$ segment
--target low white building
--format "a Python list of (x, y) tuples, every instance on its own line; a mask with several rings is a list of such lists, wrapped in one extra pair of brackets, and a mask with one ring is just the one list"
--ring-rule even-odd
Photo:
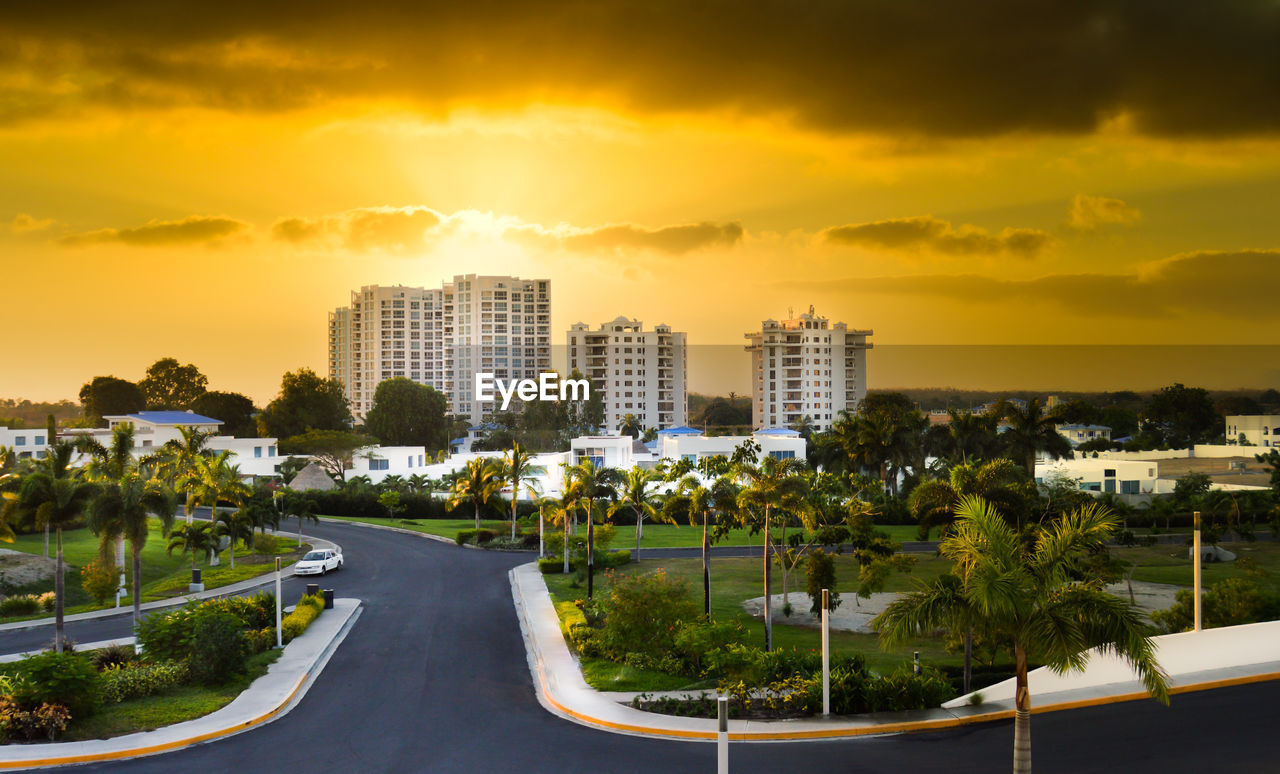
[(355, 476), (366, 476), (375, 484), (392, 475), (397, 475), (405, 478), (415, 475), (426, 475), (426, 469), (431, 462), (431, 457), (422, 446), (376, 446), (361, 449), (353, 455), (353, 465), (345, 472), (348, 478)]
[(596, 467), (609, 467), (627, 470), (634, 467), (651, 468), (657, 464), (659, 458), (652, 449), (642, 442), (627, 435), (619, 436), (585, 436), (571, 439), (571, 460), (574, 465), (585, 459), (590, 459)]
[(1073, 448), (1081, 444), (1100, 439), (1110, 441), (1111, 437), (1111, 428), (1108, 426), (1088, 424), (1065, 424), (1056, 426), (1058, 433), (1067, 439)]
[(16, 428), (0, 427), (0, 448), (12, 448), (17, 459), (37, 459), (45, 457), (49, 444), (48, 431), (43, 428)]
[(750, 440), (760, 447), (759, 459), (769, 456), (780, 459), (795, 458), (802, 460), (806, 459), (806, 440), (796, 431), (784, 428), (766, 428), (756, 431), (748, 436), (707, 436), (692, 428), (678, 427), (659, 431), (657, 446), (658, 457), (668, 460), (688, 459), (693, 462), (709, 457), (720, 456), (731, 458), (736, 450)]
[(1280, 448), (1280, 415), (1272, 414), (1268, 415), (1237, 415), (1225, 417), (1225, 437), (1228, 442), (1243, 445)]
[(1132, 461), (1095, 458), (1047, 461), (1036, 463), (1036, 482), (1042, 484), (1057, 475), (1079, 480), (1079, 489), (1093, 493), (1113, 493), (1119, 495), (1149, 495), (1158, 493), (1158, 463), (1151, 461)]

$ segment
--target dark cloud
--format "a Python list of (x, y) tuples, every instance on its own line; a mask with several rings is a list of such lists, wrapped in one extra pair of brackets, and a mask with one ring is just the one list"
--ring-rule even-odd
[(1225, 252), (1202, 251), (1179, 255), (1150, 265), (1135, 273), (1052, 275), (1025, 281), (975, 275), (937, 275), (855, 278), (831, 282), (791, 283), (792, 287), (850, 293), (863, 292), (939, 298), (967, 304), (976, 303), (1050, 305), (1080, 314), (1130, 318), (1193, 318), (1200, 315), (1247, 320), (1280, 320), (1280, 307), (1274, 303), (1275, 288), (1280, 287), (1280, 249)]
[(1079, 194), (1072, 201), (1067, 225), (1078, 230), (1094, 230), (1103, 225), (1133, 225), (1141, 219), (1142, 215), (1141, 211), (1119, 199)]
[(743, 227), (737, 222), (721, 224), (705, 222), (696, 224), (677, 225), (651, 229), (630, 225), (607, 226), (571, 235), (560, 239), (562, 246), (569, 250), (587, 252), (624, 248), (645, 249), (669, 254), (678, 255), (702, 248), (717, 246), (729, 247), (738, 243), (743, 235)]
[(273, 237), (296, 244), (323, 242), (353, 250), (381, 249), (395, 251), (410, 250), (423, 247), (428, 231), (441, 224), (443, 218), (434, 211), (424, 207), (380, 207), (355, 209), (316, 218), (291, 217), (277, 221), (272, 228)]
[(820, 234), (824, 240), (837, 244), (903, 252), (929, 251), (960, 256), (1009, 254), (1026, 258), (1034, 257), (1052, 242), (1052, 236), (1041, 230), (1006, 228), (996, 234), (972, 225), (953, 226), (950, 222), (929, 216), (918, 216), (831, 227)]
[(9, 3), (0, 19), (0, 65), (10, 76), (0, 88), (0, 121), (73, 113), (88, 105), (121, 109), (202, 106), (241, 111), (279, 110), (354, 97), (385, 97), (416, 102), (426, 110), (443, 111), (462, 102), (540, 102), (605, 97), (641, 111), (711, 111), (788, 117), (803, 125), (835, 132), (867, 131), (947, 137), (988, 136), (1014, 132), (1082, 133), (1119, 114), (1129, 115), (1140, 131), (1161, 135), (1226, 136), (1280, 131), (1280, 5), (1272, 0), (1227, 0), (1211, 3), (1104, 0), (1052, 3), (1001, 0), (979, 3), (914, 0), (814, 0), (799, 5), (785, 0), (681, 2), (670, 0), (445, 3), (409, 2), (354, 4), (330, 0), (301, 3), (176, 3), (150, 2)]
[(68, 235), (58, 241), (67, 246), (82, 246), (109, 243), (116, 243), (145, 247), (203, 243), (213, 243), (246, 229), (248, 225), (242, 221), (220, 216), (190, 216), (178, 221), (167, 221), (153, 220), (142, 226), (131, 228), (108, 228)]

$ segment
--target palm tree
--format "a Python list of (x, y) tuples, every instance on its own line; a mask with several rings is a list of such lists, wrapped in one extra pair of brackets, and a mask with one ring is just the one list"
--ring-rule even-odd
[(108, 546), (112, 546), (120, 539), (126, 541), (131, 551), (132, 573), (133, 620), (136, 628), (141, 616), (141, 553), (149, 534), (149, 515), (158, 517), (166, 535), (172, 526), (175, 510), (173, 493), (159, 481), (145, 479), (136, 473), (129, 473), (117, 482), (108, 484), (104, 491), (95, 498), (89, 511), (89, 526), (92, 532), (99, 536), (103, 559), (107, 558)]
[(628, 413), (623, 416), (619, 425), (619, 434), (630, 436), (633, 438), (639, 438), (644, 432), (643, 424), (634, 414)]
[(235, 567), (235, 549), (238, 542), (243, 543), (247, 548), (251, 546), (254, 532), (254, 525), (250, 517), (243, 510), (229, 511), (220, 512), (216, 517), (214, 534), (219, 546), (222, 537), (227, 537), (230, 560), (230, 566), (233, 571)]
[(217, 434), (196, 429), (183, 427), (178, 429), (182, 437), (166, 442), (160, 453), (160, 468), (173, 487), (185, 489), (187, 496), (184, 501), (184, 510), (188, 525), (193, 521), (193, 515), (190, 500), (190, 489), (194, 488), (199, 479), (197, 472), (197, 462), (213, 453), (209, 446), (209, 440)]
[(1036, 659), (1058, 672), (1084, 668), (1091, 648), (1123, 657), (1139, 674), (1151, 696), (1162, 702), (1169, 701), (1165, 675), (1156, 660), (1142, 612), (1129, 602), (1104, 592), (1102, 579), (1087, 577), (1076, 581), (1083, 557), (1102, 549), (1117, 525), (1111, 513), (1093, 502), (1036, 531), (1034, 543), (1026, 543), (993, 505), (979, 497), (964, 497), (959, 504), (955, 531), (941, 543), (941, 554), (955, 562), (959, 583), (936, 580), (894, 601), (874, 622), (885, 647), (897, 646), (912, 637), (967, 618), (1012, 647), (1016, 668), (1016, 701), (1013, 766), (1015, 774), (1030, 773), (1030, 695), (1028, 685), (1028, 661)]
[[(692, 527), (697, 525), (700, 518), (702, 529), (702, 554), (704, 597), (704, 615), (710, 617), (710, 557), (709, 550), (712, 539), (709, 526), (711, 512), (719, 511), (721, 516), (730, 514), (736, 504), (738, 487), (729, 476), (718, 478), (709, 489), (696, 477), (691, 475), (683, 478), (662, 504), (662, 514), (673, 523), (680, 517), (684, 517)], [(726, 520), (717, 518), (717, 534), (728, 526)]]
[[(71, 469), (71, 462), (76, 452), (76, 445), (68, 441), (56, 441), (47, 448), (45, 457), (38, 466), (53, 479), (61, 479), (70, 477), (74, 474)], [(43, 545), (45, 558), (49, 557), (49, 529), (47, 525), (43, 530)]]
[(298, 520), (298, 545), (301, 546), (303, 542), (303, 521), (308, 520), (314, 523), (318, 523), (319, 519), (315, 512), (316, 504), (310, 496), (290, 490), (284, 494), (283, 513), (287, 516), (296, 516)]
[(661, 515), (657, 505), (656, 493), (650, 490), (650, 485), (655, 479), (654, 472), (635, 467), (628, 471), (618, 487), (618, 499), (609, 506), (608, 512), (611, 517), (620, 510), (629, 509), (636, 518), (636, 536), (635, 559), (638, 563), (640, 556), (640, 544), (642, 537), (643, 522), (646, 517), (657, 518)]
[(1029, 483), (1020, 466), (1003, 457), (978, 465), (967, 461), (953, 466), (947, 479), (937, 479), (924, 482), (915, 487), (908, 498), (908, 506), (912, 514), (920, 523), (920, 539), (927, 539), (930, 527), (938, 525), (940, 537), (948, 531), (955, 517), (955, 508), (964, 496), (979, 496), (992, 503), (1013, 523), (1019, 524), (1027, 501)]
[(64, 646), (64, 625), (65, 591), (62, 529), (71, 525), (84, 514), (97, 491), (96, 486), (73, 477), (56, 478), (43, 470), (27, 475), (18, 494), (18, 508), (34, 514), (36, 526), (42, 529), (53, 529), (56, 534), (55, 613), (56, 624), (55, 650), (60, 653)]
[(567, 575), (570, 571), (570, 523), (578, 507), (578, 490), (570, 486), (566, 486), (559, 501), (554, 504), (550, 513), (553, 522), (559, 521), (563, 529), (563, 540), (562, 555), (563, 567), (562, 572)]
[(130, 472), (157, 461), (157, 457), (152, 454), (135, 460), (134, 454), (135, 434), (133, 424), (123, 421), (112, 428), (110, 444), (104, 445), (91, 436), (81, 436), (76, 439), (75, 447), (90, 458), (85, 470), (89, 479), (100, 481), (119, 481)]
[(771, 516), (774, 510), (793, 511), (803, 507), (804, 493), (804, 478), (799, 475), (802, 463), (795, 459), (778, 459), (768, 455), (757, 465), (739, 465), (739, 473), (745, 484), (738, 495), (738, 509), (743, 515), (758, 513), (762, 515), (762, 525), (764, 533), (764, 595), (765, 649), (769, 652), (772, 648), (772, 637), (770, 573), (773, 558), (769, 555), (773, 546), (770, 536)]
[(584, 458), (576, 465), (567, 467), (565, 472), (566, 488), (573, 490), (587, 517), (587, 600), (593, 599), (594, 582), (594, 524), (596, 512), (595, 504), (602, 499), (615, 500), (617, 493), (614, 487), (619, 478), (616, 470), (605, 467), (597, 468), (590, 458)]
[(1038, 453), (1042, 451), (1055, 460), (1072, 454), (1070, 443), (1057, 431), (1055, 419), (1045, 414), (1039, 399), (1031, 399), (1023, 410), (1007, 402), (1003, 402), (1002, 414), (1011, 424), (1000, 436), (1011, 458), (1023, 465), (1029, 477), (1035, 479), (1035, 464)]
[(452, 509), (467, 503), (473, 504), (476, 530), (480, 529), (480, 509), (496, 496), (500, 487), (499, 475), (501, 471), (489, 459), (477, 458), (468, 462), (460, 477), (455, 482), (449, 504)]
[[(238, 508), (251, 494), (249, 487), (241, 481), (238, 468), (229, 462), (230, 452), (222, 451), (216, 454), (198, 457), (189, 475), (194, 480), (188, 481), (188, 491), (187, 500), (189, 516), (198, 507), (202, 505), (210, 508), (210, 522), (218, 521), (218, 503), (227, 502)], [(234, 566), (234, 545), (232, 545), (232, 566)], [(215, 547), (214, 564), (216, 564), (218, 551)]]
[(970, 412), (950, 410), (944, 449), (940, 451), (954, 461), (985, 460), (996, 456), (999, 452), (998, 421), (1000, 416), (994, 412), (975, 414)]
[(171, 531), (166, 549), (167, 553), (171, 555), (175, 550), (179, 550), (184, 555), (191, 554), (192, 562), (193, 580), (199, 554), (204, 553), (207, 560), (218, 545), (218, 539), (215, 533), (213, 523), (201, 521), (181, 524)]
[(501, 478), (511, 483), (512, 490), (511, 507), (511, 538), (514, 542), (516, 536), (517, 506), (521, 483), (529, 480), (533, 477), (544, 474), (546, 469), (531, 464), (533, 456), (517, 442), (512, 444), (512, 450), (502, 459)]
[(431, 481), (429, 477), (424, 474), (412, 474), (406, 481), (406, 486), (410, 494), (418, 494), (429, 490)]

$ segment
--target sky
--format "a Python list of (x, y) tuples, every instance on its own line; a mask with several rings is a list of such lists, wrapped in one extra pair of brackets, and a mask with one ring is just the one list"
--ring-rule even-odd
[[(168, 355), (199, 365), (215, 389), (240, 391), (265, 404), (287, 369), (325, 367), (326, 315), (363, 284), (433, 285), (467, 272), (551, 278), (554, 332), (623, 315), (686, 330), (694, 345), (735, 345), (762, 320), (808, 309), (874, 333), (876, 345), (1270, 345), (1280, 336), (1280, 4), (1270, 0), (1175, 4), (1148, 2), (755, 2), (495, 2), (465, 3), (16, 3), (0, 15), (0, 319), (7, 333), (0, 397), (71, 399), (94, 374), (139, 379), (148, 363)], [(965, 380), (919, 367), (891, 386), (940, 386)]]

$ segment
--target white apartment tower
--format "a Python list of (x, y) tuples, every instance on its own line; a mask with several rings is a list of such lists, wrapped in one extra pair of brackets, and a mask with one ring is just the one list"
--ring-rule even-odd
[(568, 368), (571, 372), (576, 369), (592, 380), (594, 388), (602, 391), (606, 428), (616, 431), (627, 414), (634, 414), (645, 428), (665, 428), (684, 424), (687, 420), (687, 333), (673, 332), (669, 325), (661, 324), (645, 332), (641, 322), (621, 316), (593, 331), (584, 323), (575, 323), (567, 333)]
[(387, 379), (403, 376), (441, 391), (449, 400), (450, 412), (478, 423), (494, 412), (495, 403), (474, 400), (475, 372), (491, 372), (499, 379), (537, 378), (538, 373), (550, 370), (550, 280), (468, 274), (456, 276), (439, 289), (401, 286), (365, 286), (351, 293), (351, 304), (329, 314), (329, 375), (342, 381), (355, 416), (362, 417), (371, 407), (377, 385)]
[(816, 430), (827, 430), (841, 410), (854, 411), (866, 393), (866, 350), (873, 347), (866, 339), (874, 333), (870, 330), (849, 330), (844, 323), (829, 324), (828, 318), (816, 316), (811, 306), (809, 312), (785, 321), (764, 320), (760, 331), (745, 334), (752, 360), (752, 417), (755, 428), (786, 427), (808, 415)]

